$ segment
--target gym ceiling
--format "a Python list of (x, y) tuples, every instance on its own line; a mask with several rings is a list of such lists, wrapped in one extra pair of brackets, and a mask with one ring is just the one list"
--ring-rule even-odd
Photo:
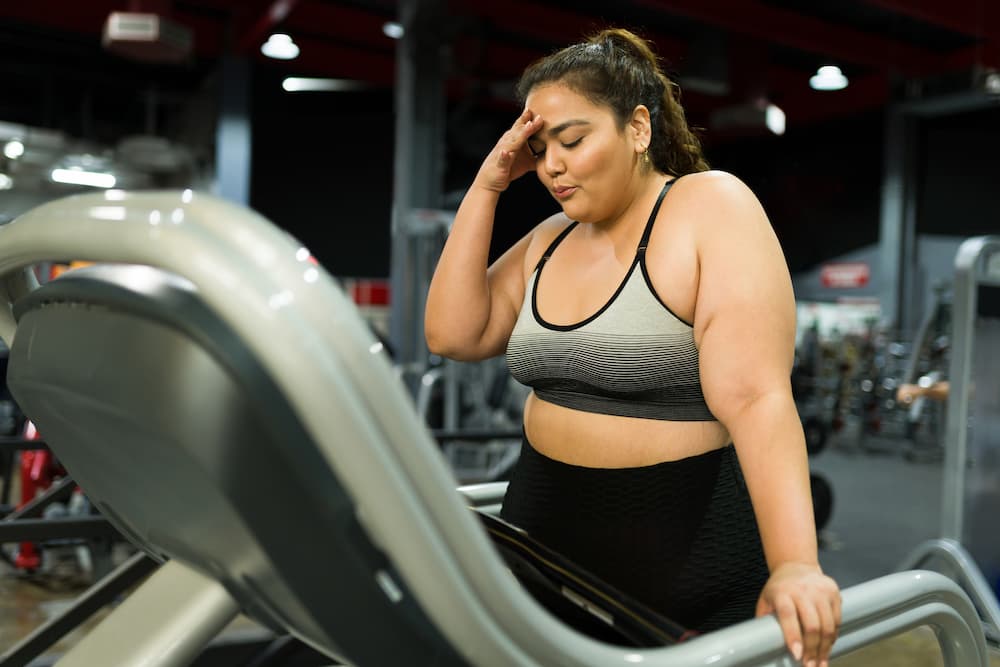
[[(877, 109), (900, 97), (955, 92), (983, 85), (989, 71), (1000, 68), (1000, 1), (984, 0), (640, 0), (552, 2), (452, 0), (440, 31), (450, 47), (448, 89), (451, 99), (474, 94), (488, 104), (511, 105), (510, 88), (519, 71), (531, 61), (606, 24), (632, 27), (654, 41), (669, 69), (684, 83), (684, 102), (693, 121), (708, 127), (712, 112), (762, 99), (782, 107), (790, 128)], [(395, 78), (395, 41), (384, 34), (382, 25), (398, 17), (395, 1), (278, 0), (33, 0), (0, 3), (0, 65), (5, 89), (0, 98), (0, 121), (55, 127), (78, 135), (82, 130), (100, 134), (116, 126), (132, 132), (150, 123), (148, 101), (153, 95), (159, 104), (178, 104), (204, 87), (226, 49), (265, 61), (258, 48), (270, 32), (289, 32), (302, 50), (299, 59), (265, 65), (286, 69), (289, 75), (353, 79), (390, 90)], [(136, 63), (110, 53), (101, 47), (102, 27), (111, 11), (156, 12), (191, 30), (193, 54), (175, 64)], [(820, 65), (839, 65), (851, 84), (836, 93), (812, 91), (807, 83)]]

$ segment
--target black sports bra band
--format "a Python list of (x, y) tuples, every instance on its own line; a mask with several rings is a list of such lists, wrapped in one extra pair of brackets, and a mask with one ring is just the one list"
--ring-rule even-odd
[(572, 230), (575, 226), (579, 224), (578, 221), (573, 221), (552, 241), (543, 254), (535, 268), (538, 269), (549, 259), (556, 248), (562, 241)]
[(663, 200), (666, 194), (671, 187), (678, 179), (674, 178), (665, 183), (650, 214), (649, 218), (647, 222), (636, 253), (644, 254), (649, 241), (654, 223)]

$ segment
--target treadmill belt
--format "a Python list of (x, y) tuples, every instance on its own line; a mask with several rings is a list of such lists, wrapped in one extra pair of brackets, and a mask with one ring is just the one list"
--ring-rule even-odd
[(666, 618), (600, 580), (569, 560), (530, 537), (523, 531), (497, 517), (474, 509), (496, 548), (517, 579), (539, 603), (555, 616), (583, 634), (608, 643), (639, 648), (648, 648), (675, 644), (698, 634)]

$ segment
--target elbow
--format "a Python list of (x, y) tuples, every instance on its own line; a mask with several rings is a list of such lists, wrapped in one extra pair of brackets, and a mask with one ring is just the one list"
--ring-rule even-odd
[(432, 354), (457, 361), (476, 361), (486, 358), (479, 352), (476, 343), (460, 340), (453, 335), (444, 335), (439, 331), (435, 331), (425, 327), (425, 339), (428, 351)]
[(425, 327), (425, 339), (428, 350), (432, 354), (444, 357), (449, 357), (450, 347), (440, 334)]
[(425, 322), (424, 332), (425, 340), (428, 350), (432, 354), (451, 359), (461, 359), (463, 346), (456, 339), (454, 333), (443, 327), (434, 325), (430, 322)]
[(446, 356), (447, 348), (447, 341), (440, 328), (435, 326), (429, 318), (425, 318), (424, 327), (424, 332), (425, 342), (429, 351), (433, 354), (441, 356)]
[(449, 343), (448, 328), (442, 324), (443, 318), (435, 316), (429, 297), (428, 302), (425, 308), (423, 322), (425, 343), (430, 353), (441, 356), (446, 356), (450, 346)]
[(758, 389), (747, 388), (743, 391), (731, 391), (722, 396), (715, 396), (709, 407), (719, 420), (732, 430), (739, 430), (739, 424), (744, 422), (753, 423), (755, 428), (764, 423), (776, 423), (789, 415), (795, 415), (797, 420), (797, 410), (790, 392), (780, 388)]

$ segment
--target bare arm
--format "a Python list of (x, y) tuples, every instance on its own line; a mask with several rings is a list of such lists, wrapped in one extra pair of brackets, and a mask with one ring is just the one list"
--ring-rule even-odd
[(937, 381), (925, 387), (918, 384), (901, 384), (897, 390), (897, 401), (908, 405), (918, 398), (924, 397), (937, 401), (943, 402), (947, 400), (950, 392), (950, 385), (949, 381)]
[(475, 360), (497, 355), (503, 350), (515, 322), (524, 288), (524, 257), (531, 240), (530, 233), (505, 253), (491, 267), (487, 266), (496, 206), (501, 192), (516, 178), (534, 168), (535, 161), (526, 147), (526, 139), (541, 126), (541, 120), (526, 109), (487, 157), (460, 206), (431, 282), (425, 312), (425, 334), (429, 349), (434, 353), (461, 360)]
[(791, 282), (781, 248), (757, 199), (737, 178), (721, 173), (699, 174), (697, 183), (686, 184), (703, 204), (698, 234), (699, 281), (695, 318), (695, 335), (699, 348), (703, 391), (711, 411), (729, 430), (750, 492), (771, 576), (758, 605), (758, 613), (776, 612), (792, 652), (813, 660), (827, 660), (839, 621), (839, 593), (833, 581), (823, 575), (819, 565), (804, 435), (791, 392), (790, 377), (794, 355), (795, 311)]

